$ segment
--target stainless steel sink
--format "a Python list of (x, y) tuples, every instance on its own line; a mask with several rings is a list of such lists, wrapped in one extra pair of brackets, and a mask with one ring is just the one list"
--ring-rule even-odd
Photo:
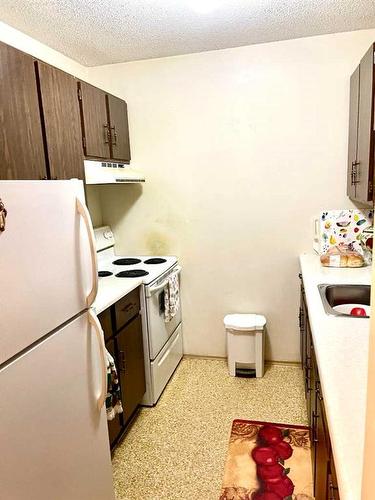
[(337, 316), (346, 316), (362, 318), (367, 318), (370, 316), (352, 316), (349, 314), (339, 312), (333, 309), (334, 306), (349, 304), (353, 304), (370, 305), (371, 285), (339, 284), (335, 285), (329, 284), (320, 284), (318, 287), (322, 300), (324, 308), (326, 313)]

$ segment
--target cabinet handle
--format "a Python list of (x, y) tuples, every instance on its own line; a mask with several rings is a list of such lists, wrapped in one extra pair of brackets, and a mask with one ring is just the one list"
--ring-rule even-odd
[(333, 482), (332, 477), (333, 476), (329, 475), (329, 480), (328, 478), (329, 486), (329, 500), (335, 500), (336, 495), (335, 494), (336, 491), (338, 491), (338, 487), (335, 486)]
[(360, 182), (359, 175), (359, 169), (356, 168), (360, 165), (360, 162), (356, 161), (354, 161), (352, 162), (351, 171), (351, 184), (354, 185), (358, 184)]
[(316, 426), (317, 428), (317, 421), (319, 417), (320, 416), (316, 414), (314, 410), (313, 412), (313, 427), (312, 431), (313, 437), (313, 441), (315, 444), (319, 443), (319, 441), (317, 437)]
[(111, 126), (113, 127), (110, 127), (113, 132), (113, 135), (111, 132), (112, 140), (112, 145), (117, 145), (117, 133), (115, 127), (116, 126)]
[(104, 132), (104, 142), (105, 144), (109, 144), (110, 140), (110, 133), (108, 124), (104, 124), (103, 126)]
[(125, 313), (126, 313), (133, 309), (135, 305), (136, 304), (131, 303), (129, 304), (128, 304), (123, 308), (120, 310)]
[(320, 392), (320, 389), (318, 388), (315, 389), (316, 395), (318, 397), (319, 401), (323, 401), (323, 397)]
[(120, 370), (124, 372), (126, 371), (126, 363), (125, 352), (123, 351), (119, 351), (120, 359)]
[(304, 313), (302, 308), (300, 308), (299, 313), (299, 328), (301, 333), (304, 333), (304, 327), (303, 329), (304, 323)]

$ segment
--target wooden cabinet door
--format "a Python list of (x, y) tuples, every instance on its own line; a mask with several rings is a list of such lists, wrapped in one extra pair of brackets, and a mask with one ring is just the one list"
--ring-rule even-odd
[[(119, 436), (121, 432), (123, 427), (122, 420), (122, 416), (117, 413), (115, 417), (112, 421), (107, 421), (110, 444), (111, 448), (113, 447)], [(114, 339), (106, 343), (106, 347), (115, 360), (116, 363), (116, 357), (115, 344)], [(117, 362), (115, 367), (117, 367)]]
[(330, 442), (327, 424), (325, 414), (323, 400), (321, 393), (318, 388), (316, 402), (317, 419), (316, 420), (316, 442), (315, 471), (315, 483), (314, 494), (316, 500), (327, 500), (328, 496), (329, 456), (330, 458)]
[(46, 178), (47, 174), (40, 113), (36, 77), (33, 57), (0, 42), (0, 134), (0, 179), (41, 179)]
[(83, 154), (81, 124), (77, 91), (77, 80), (73, 76), (42, 62), (37, 62), (41, 99), (45, 128), (48, 159), (51, 179), (57, 179), (84, 178), (83, 165)]
[(86, 157), (109, 159), (111, 157), (110, 152), (110, 134), (107, 110), (106, 96), (105, 92), (95, 87), (84, 82), (79, 82), (79, 88), (80, 96), (82, 125), (84, 140), (84, 151)]
[(311, 453), (313, 473), (314, 478), (316, 474), (316, 465), (318, 436), (318, 422), (317, 399), (317, 392), (319, 385), (319, 377), (317, 365), (315, 355), (314, 347), (312, 344), (311, 353), (311, 380), (310, 384), (311, 388), (310, 394), (309, 419), (311, 423), (311, 431), (310, 435), (311, 441)]
[(304, 371), (306, 367), (306, 328), (307, 314), (307, 310), (305, 302), (305, 296), (304, 287), (302, 279), (302, 275), (300, 272), (299, 277), (301, 281), (300, 286), (300, 299), (299, 318), (300, 340), (300, 352), (301, 364)]
[(313, 402), (312, 395), (313, 391), (312, 380), (312, 358), (313, 354), (311, 333), (310, 326), (308, 319), (307, 318), (305, 329), (306, 327), (306, 356), (305, 379), (305, 391), (307, 403), (308, 416), (309, 420), (309, 425), (311, 429), (312, 423)]
[(109, 94), (107, 95), (108, 102), (109, 116), (111, 135), (111, 159), (120, 160), (126, 162), (130, 162), (130, 148), (129, 135), (128, 120), (127, 105), (125, 101)]
[(349, 121), (348, 157), (347, 186), (347, 195), (354, 200), (356, 197), (355, 170), (357, 166), (358, 121), (359, 105), (359, 91), (360, 71), (360, 67), (358, 66), (352, 75), (350, 81), (350, 98)]
[(373, 97), (374, 87), (373, 83), (374, 71), (374, 46), (372, 45), (360, 62), (359, 89), (359, 104), (358, 127), (357, 167), (356, 178), (356, 192), (355, 199), (359, 201), (366, 202), (372, 201), (373, 193), (373, 165), (374, 161), (373, 154), (374, 149), (373, 144), (374, 135), (373, 130)]
[(121, 330), (117, 336), (118, 364), (118, 368), (120, 375), (121, 392), (124, 411), (124, 419), (126, 423), (130, 418), (142, 399), (146, 390), (144, 364), (144, 357), (141, 319), (139, 315), (134, 320)]
[(340, 500), (338, 485), (336, 472), (332, 455), (332, 451), (331, 454), (329, 465), (328, 484), (328, 497), (327, 495), (328, 500)]

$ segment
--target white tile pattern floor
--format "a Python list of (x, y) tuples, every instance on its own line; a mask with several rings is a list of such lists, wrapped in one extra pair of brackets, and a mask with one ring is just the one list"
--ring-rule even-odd
[(303, 379), (301, 370), (298, 366), (274, 365), (267, 367), (263, 379), (230, 378), (225, 360), (191, 358), (184, 358), (155, 408), (143, 408), (123, 442), (116, 450), (113, 461), (115, 491), (118, 500), (218, 500), (232, 421), (236, 418), (294, 424), (307, 424), (307, 418), (303, 388)]

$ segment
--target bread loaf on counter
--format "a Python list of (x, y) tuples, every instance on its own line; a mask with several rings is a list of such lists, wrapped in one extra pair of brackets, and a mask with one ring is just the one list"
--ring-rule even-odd
[(362, 267), (364, 263), (364, 259), (362, 255), (357, 252), (348, 249), (347, 245), (338, 245), (328, 250), (328, 252), (320, 256), (320, 260), (323, 266), (328, 267), (349, 267), (353, 268)]

